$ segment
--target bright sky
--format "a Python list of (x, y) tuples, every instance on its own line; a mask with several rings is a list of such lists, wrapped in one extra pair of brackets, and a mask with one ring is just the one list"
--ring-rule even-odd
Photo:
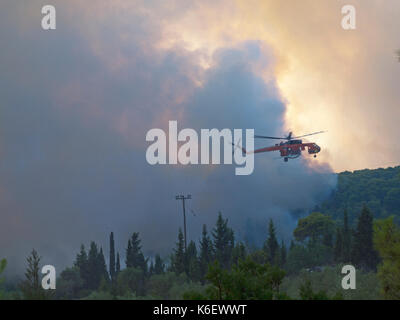
[[(165, 21), (162, 46), (171, 46), (183, 43), (188, 50), (203, 50), (210, 56), (217, 49), (249, 40), (257, 40), (274, 53), (264, 58), (272, 59), (275, 67), (274, 72), (282, 97), (287, 102), (286, 129), (301, 134), (322, 130), (329, 132), (313, 139), (323, 147), (320, 159), (329, 162), (335, 171), (392, 166), (399, 164), (400, 152), (398, 121), (400, 117), (399, 94), (400, 66), (394, 53), (400, 46), (400, 1), (381, 1), (319, 1), (305, 0), (283, 1), (245, 1), (225, 2), (215, 1), (199, 4)], [(356, 30), (344, 30), (341, 26), (342, 15), (341, 9), (344, 4), (353, 4), (356, 10)], [(271, 75), (265, 74), (266, 82)]]

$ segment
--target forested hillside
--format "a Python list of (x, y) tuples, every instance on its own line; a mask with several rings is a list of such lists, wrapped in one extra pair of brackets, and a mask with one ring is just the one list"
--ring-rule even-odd
[(336, 220), (342, 218), (344, 210), (347, 209), (350, 222), (353, 225), (364, 204), (370, 209), (373, 214), (374, 218), (384, 218), (391, 215), (396, 215), (396, 220), (400, 220), (400, 166), (383, 169), (377, 169), (371, 170), (367, 169), (351, 172), (345, 172), (339, 173), (337, 189), (333, 193), (330, 198), (320, 205), (316, 210), (330, 215)]
[[(5, 299), (204, 299), (242, 300), (247, 299), (400, 299), (400, 229), (392, 215), (400, 219), (400, 167), (393, 168), (340, 173), (337, 190), (318, 208), (298, 220), (291, 242), (285, 243), (280, 228), (276, 228), (273, 220), (266, 217), (264, 241), (261, 246), (250, 245), (239, 238), (223, 216), (219, 212), (214, 226), (203, 226), (201, 239), (190, 240), (186, 248), (183, 232), (179, 228), (175, 245), (168, 255), (146, 256), (139, 233), (136, 229), (127, 240), (125, 247), (116, 247), (112, 231), (109, 236), (109, 245), (104, 249), (93, 240), (87, 247), (82, 244), (70, 266), (58, 273), (57, 290), (51, 292), (43, 290), (39, 282), (41, 257), (35, 249), (27, 259), (25, 280), (1, 286), (5, 280), (1, 273), (7, 266), (7, 259), (0, 259), (0, 300)], [(357, 268), (357, 290), (344, 290), (341, 285), (341, 267), (350, 264)]]

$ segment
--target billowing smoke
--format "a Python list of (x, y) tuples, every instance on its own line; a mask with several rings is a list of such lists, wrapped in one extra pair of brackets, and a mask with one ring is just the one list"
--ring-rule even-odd
[[(114, 231), (118, 250), (123, 259), (126, 242), (131, 232), (140, 231), (146, 254), (158, 252), (166, 254), (174, 244), (178, 229), (182, 224), (181, 203), (174, 199), (177, 194), (191, 194), (193, 199), (188, 202), (188, 238), (199, 239), (202, 223), (213, 227), (219, 210), (228, 218), (238, 238), (259, 244), (266, 235), (268, 219), (272, 217), (276, 223), (279, 237), (289, 239), (296, 221), (291, 214), (296, 211), (307, 211), (329, 194), (337, 181), (328, 166), (314, 166), (301, 159), (287, 163), (275, 159), (279, 154), (261, 154), (256, 156), (254, 173), (249, 176), (236, 176), (231, 165), (209, 166), (151, 166), (146, 161), (145, 154), (148, 144), (144, 139), (148, 130), (158, 127), (166, 129), (170, 120), (178, 120), (178, 130), (187, 127), (199, 130), (203, 128), (253, 128), (260, 134), (283, 134), (285, 103), (276, 88), (273, 78), (272, 54), (265, 44), (251, 41), (216, 51), (209, 59), (208, 67), (200, 66), (206, 52), (185, 50), (183, 45), (164, 50), (157, 46), (162, 31), (158, 23), (145, 15), (135, 14), (128, 16), (115, 8), (101, 15), (93, 16), (80, 7), (64, 2), (58, 3), (58, 29), (52, 33), (40, 30), (40, 13), (32, 17), (30, 13), (41, 1), (33, 1), (26, 7), (13, 1), (7, 1), (0, 13), (0, 35), (6, 44), (0, 52), (2, 71), (0, 75), (0, 229), (1, 257), (8, 257), (10, 270), (19, 272), (24, 266), (24, 258), (34, 246), (43, 257), (43, 262), (61, 267), (71, 264), (80, 244), (95, 240), (107, 251), (109, 232)], [(75, 21), (81, 21), (80, 28), (76, 26)]]

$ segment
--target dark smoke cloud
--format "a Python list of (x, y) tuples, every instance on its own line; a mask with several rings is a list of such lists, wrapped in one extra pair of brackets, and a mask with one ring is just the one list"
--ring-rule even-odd
[[(237, 47), (220, 50), (214, 54), (212, 67), (204, 71), (197, 63), (203, 52), (190, 52), (178, 47), (166, 50), (155, 49), (152, 44), (159, 35), (158, 24), (138, 16), (117, 20), (118, 12), (111, 12), (108, 21), (84, 21), (87, 29), (73, 28), (71, 8), (59, 3), (60, 16), (56, 33), (45, 33), (37, 27), (36, 17), (23, 22), (9, 18), (24, 8), (8, 0), (6, 10), (0, 12), (0, 34), (7, 44), (0, 52), (1, 69), (0, 78), (0, 206), (1, 218), (0, 231), (1, 255), (10, 259), (10, 269), (19, 272), (24, 266), (24, 258), (33, 246), (38, 249), (45, 263), (63, 267), (70, 264), (80, 245), (95, 239), (107, 251), (108, 232), (114, 231), (117, 247), (123, 257), (126, 240), (133, 231), (140, 231), (146, 254), (167, 253), (174, 244), (178, 227), (182, 225), (181, 204), (174, 199), (177, 193), (190, 193), (194, 197), (188, 204), (188, 231), (190, 239), (199, 239), (202, 224), (214, 225), (219, 210), (229, 219), (239, 238), (259, 243), (267, 231), (267, 220), (272, 217), (277, 225), (279, 236), (287, 240), (296, 222), (290, 212), (310, 209), (330, 192), (337, 180), (328, 167), (310, 168), (304, 159), (284, 164), (274, 153), (256, 156), (254, 173), (249, 176), (234, 176), (234, 166), (150, 166), (145, 159), (147, 130), (156, 127), (167, 128), (169, 120), (178, 120), (178, 128), (253, 128), (259, 133), (282, 134), (285, 105), (273, 81), (266, 83), (254, 70), (260, 64), (267, 72), (271, 68), (264, 55), (270, 51), (260, 42), (246, 42)], [(126, 26), (131, 32), (128, 40), (117, 35)]]

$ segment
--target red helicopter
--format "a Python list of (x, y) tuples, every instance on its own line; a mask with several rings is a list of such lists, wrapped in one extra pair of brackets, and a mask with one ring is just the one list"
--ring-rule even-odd
[(287, 137), (275, 137), (255, 135), (254, 138), (268, 139), (285, 140), (287, 141), (283, 142), (282, 141), (274, 146), (257, 149), (253, 151), (246, 151), (246, 148), (241, 147), (243, 153), (260, 153), (274, 151), (280, 151), (280, 156), (283, 157), (286, 163), (289, 159), (293, 159), (298, 158), (301, 154), (301, 152), (308, 148), (308, 153), (313, 154), (315, 159), (317, 153), (319, 153), (321, 149), (317, 144), (312, 142), (308, 143), (303, 143), (300, 138), (308, 136), (323, 133), (326, 131), (320, 131), (296, 137), (292, 137), (292, 132), (289, 133)]

